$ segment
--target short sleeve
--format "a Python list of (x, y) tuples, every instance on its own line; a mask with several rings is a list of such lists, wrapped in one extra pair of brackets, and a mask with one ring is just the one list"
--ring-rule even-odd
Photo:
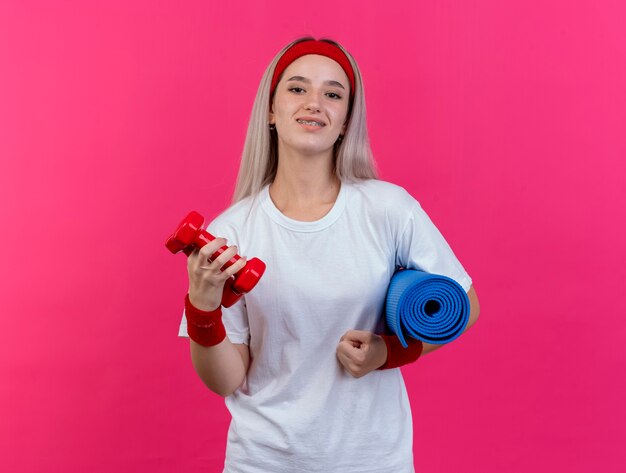
[[(229, 308), (222, 307), (222, 318), (226, 331), (228, 337), (232, 343), (241, 344), (249, 344), (250, 333), (247, 312), (244, 295), (239, 301)], [(236, 245), (241, 248), (238, 237), (238, 233), (234, 227), (225, 223), (219, 216), (207, 228), (208, 232), (217, 237), (221, 237), (226, 238), (228, 245)], [(178, 337), (188, 337), (187, 322), (183, 308), (183, 314), (178, 333)]]
[(418, 202), (407, 193), (406, 197), (409, 213), (397, 240), (396, 255), (396, 265), (404, 268), (421, 270), (428, 273), (443, 275), (451, 278), (461, 285), (466, 292), (470, 289), (472, 282), (471, 278), (455, 255), (445, 239)]

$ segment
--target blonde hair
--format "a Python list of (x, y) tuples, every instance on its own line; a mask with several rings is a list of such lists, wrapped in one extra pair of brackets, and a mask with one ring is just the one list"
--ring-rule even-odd
[[(233, 198), (233, 204), (249, 196), (256, 196), (263, 188), (274, 180), (278, 165), (278, 148), (276, 131), (269, 129), (268, 119), (270, 108), (270, 87), (273, 74), (278, 60), (290, 47), (299, 42), (314, 39), (309, 37), (305, 37), (296, 40), (283, 48), (274, 58), (263, 74), (253, 106), (241, 160)], [(353, 68), (355, 79), (354, 97), (349, 114), (348, 125), (343, 139), (335, 144), (335, 173), (340, 180), (354, 181), (369, 179), (377, 179), (377, 171), (370, 146), (366, 120), (366, 109), (361, 74), (353, 57), (340, 45), (332, 40), (321, 39), (338, 47), (346, 54)]]

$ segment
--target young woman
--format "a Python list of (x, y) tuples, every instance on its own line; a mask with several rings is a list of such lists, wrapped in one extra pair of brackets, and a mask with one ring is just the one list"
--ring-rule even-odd
[[(211, 390), (223, 396), (232, 415), (224, 471), (245, 473), (290, 472), (394, 473), (413, 472), (412, 425), (409, 402), (399, 367), (438, 347), (413, 340), (408, 350), (401, 349), (396, 337), (384, 335), (383, 308), (389, 281), (399, 266), (453, 277), (468, 293), (471, 303), (470, 327), (478, 318), (479, 306), (471, 280), (435, 226), (414, 198), (400, 187), (377, 179), (368, 139), (362, 80), (354, 58), (335, 42), (305, 38), (286, 46), (274, 59), (265, 72), (254, 104), (232, 206), (211, 223), (207, 230), (220, 237), (188, 257), (189, 289), (179, 335), (191, 337), (191, 357), (196, 372)], [(220, 309), (223, 284), (245, 265), (245, 258), (222, 272), (221, 267), (237, 253), (256, 256), (266, 262), (268, 268), (258, 285), (233, 307)], [(209, 258), (221, 245), (233, 245), (213, 262)]]

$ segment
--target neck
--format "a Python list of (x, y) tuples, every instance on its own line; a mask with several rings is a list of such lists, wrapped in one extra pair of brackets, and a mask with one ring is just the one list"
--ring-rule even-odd
[(303, 219), (316, 218), (330, 210), (337, 198), (340, 188), (340, 181), (334, 173), (332, 151), (324, 156), (307, 156), (291, 153), (279, 153), (279, 161), (276, 176), (269, 189), (271, 198), (278, 209), (289, 216), (299, 217)]

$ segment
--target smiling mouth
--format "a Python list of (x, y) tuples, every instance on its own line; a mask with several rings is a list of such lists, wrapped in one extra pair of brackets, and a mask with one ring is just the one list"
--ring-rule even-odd
[(305, 120), (297, 119), (297, 122), (301, 124), (312, 126), (324, 127), (325, 125), (324, 123), (315, 121), (309, 121)]

